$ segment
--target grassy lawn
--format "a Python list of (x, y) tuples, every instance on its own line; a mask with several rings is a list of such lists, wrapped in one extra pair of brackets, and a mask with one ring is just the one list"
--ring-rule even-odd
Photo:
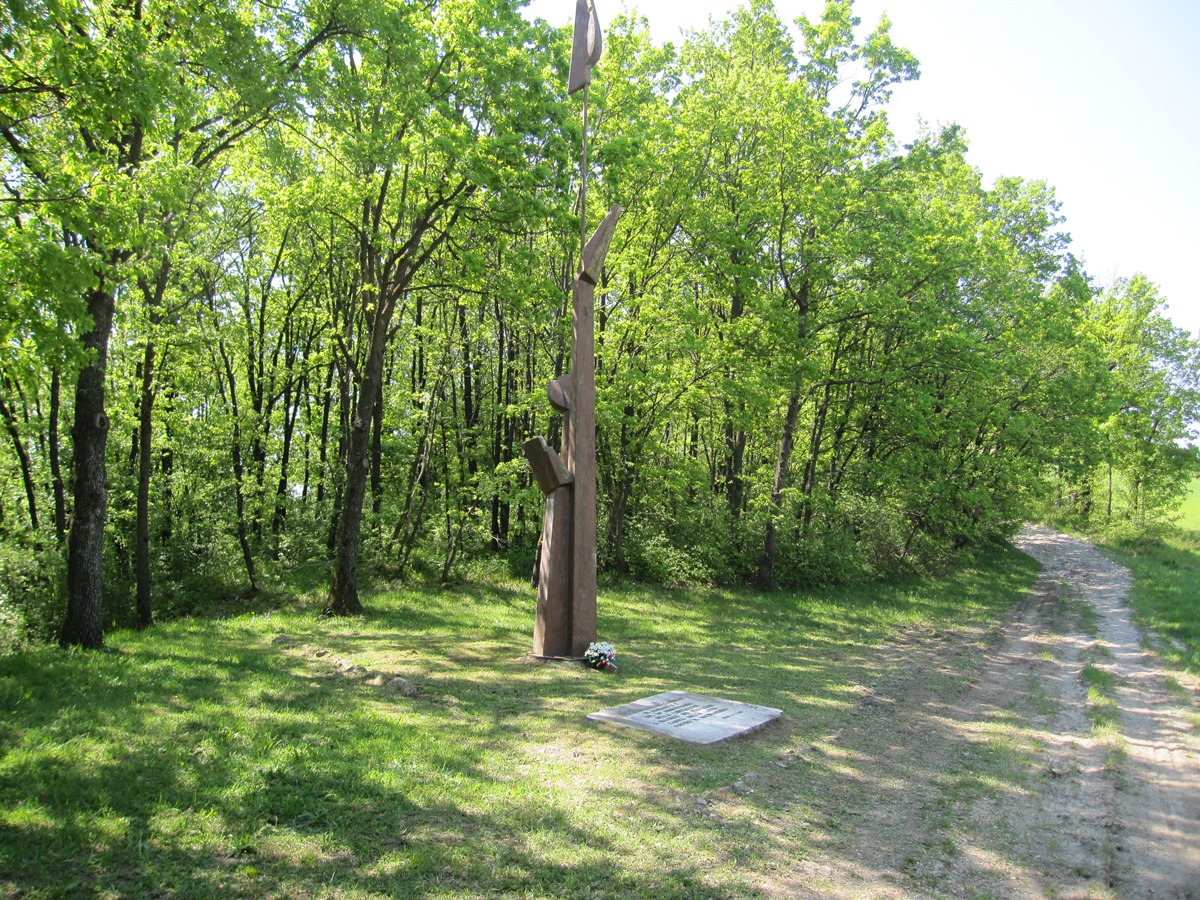
[(1166, 663), (1200, 675), (1200, 480), (1196, 480), (1184, 504), (1175, 527), (1152, 540), (1113, 540), (1104, 544), (1120, 562), (1131, 569), (1135, 578), (1130, 600), (1140, 623), (1152, 629), (1161, 639), (1158, 648)]
[(1190, 490), (1181, 507), (1179, 520), (1177, 524), (1182, 529), (1196, 532), (1200, 532), (1200, 478), (1191, 485)]
[[(1015, 601), (1036, 575), (1031, 559), (1009, 552), (948, 578), (805, 595), (615, 587), (600, 592), (601, 637), (616, 643), (620, 672), (602, 674), (568, 663), (534, 663), (526, 658), (533, 618), (532, 591), (520, 583), (465, 584), (450, 590), (390, 590), (367, 597), (369, 615), (344, 621), (319, 621), (315, 605), (219, 621), (191, 620), (110, 636), (111, 653), (39, 651), (0, 660), (0, 892), (12, 896), (721, 897), (754, 895), (749, 875), (803, 854), (831, 823), (804, 823), (804, 792), (820, 779), (827, 792), (840, 776), (835, 769), (792, 770), (788, 797), (747, 793), (733, 818), (703, 815), (703, 796), (736, 784), (743, 776), (840, 727), (861, 698), (860, 686), (887, 674), (875, 647), (899, 630), (985, 626)], [(587, 720), (586, 713), (676, 687), (781, 708), (785, 717), (750, 737), (706, 748)], [(413, 699), (379, 685), (396, 675), (421, 689)], [(787, 820), (805, 827), (779, 830), (778, 809), (790, 804)]]

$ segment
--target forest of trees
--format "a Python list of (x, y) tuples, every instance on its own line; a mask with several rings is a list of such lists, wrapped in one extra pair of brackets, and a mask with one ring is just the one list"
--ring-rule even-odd
[[(580, 102), (565, 95), (569, 31), (525, 21), (515, 0), (4, 0), (0, 23), (0, 632), (98, 647), (108, 626), (187, 612), (201, 595), (244, 596), (305, 567), (356, 593), (358, 574), (450, 579), (465, 561), (496, 557), (527, 574), (536, 551), (543, 502), (519, 451), (525, 437), (558, 433), (545, 384), (570, 368), (570, 283), (579, 261)], [(1199, 467), (1186, 441), (1200, 406), (1200, 344), (1167, 320), (1156, 286), (1142, 275), (1100, 287), (1073, 256), (1052, 187), (1011, 177), (990, 182), (969, 163), (965, 135), (947, 126), (900, 147), (884, 113), (891, 88), (918, 75), (918, 61), (890, 41), (888, 23), (861, 26), (844, 0), (790, 32), (767, 0), (757, 0), (677, 45), (654, 45), (643, 20), (617, 20), (590, 89), (589, 209), (625, 208), (596, 297), (600, 569), (658, 581), (796, 586), (924, 571), (1006, 536), (1030, 514), (1140, 527), (1166, 516)]]

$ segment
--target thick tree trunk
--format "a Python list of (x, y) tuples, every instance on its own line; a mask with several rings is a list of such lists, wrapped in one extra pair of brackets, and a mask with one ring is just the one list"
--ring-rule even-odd
[(367, 487), (369, 440), (369, 415), (366, 423), (360, 419), (363, 405), (373, 405), (374, 395), (364, 393), (360, 399), (360, 411), (356, 413), (350, 436), (346, 486), (339, 516), (335, 547), (336, 556), (330, 591), (323, 611), (324, 615), (350, 615), (362, 613), (363, 609), (358, 593), (357, 576), (358, 549), (363, 507)]
[(109, 424), (105, 409), (105, 378), (108, 347), (115, 306), (115, 291), (102, 280), (97, 287), (88, 292), (87, 303), (92, 326), (83, 339), (84, 347), (93, 353), (92, 360), (80, 373), (76, 388), (74, 419), (72, 428), (74, 503), (68, 541), (66, 614), (58, 636), (61, 646), (103, 647), (103, 599), (102, 576), (104, 529), (107, 511), (107, 479), (105, 455)]
[(363, 610), (358, 591), (357, 566), (362, 517), (370, 470), (371, 426), (380, 389), (390, 316), (385, 316), (381, 309), (372, 325), (368, 355), (355, 409), (350, 423), (345, 486), (335, 546), (336, 555), (330, 591), (323, 612), (326, 616), (360, 614)]

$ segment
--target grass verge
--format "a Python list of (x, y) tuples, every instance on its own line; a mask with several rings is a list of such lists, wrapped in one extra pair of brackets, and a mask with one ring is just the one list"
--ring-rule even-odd
[[(600, 599), (601, 637), (617, 644), (619, 673), (597, 673), (572, 664), (537, 664), (525, 659), (534, 610), (530, 590), (519, 583), (466, 584), (447, 591), (389, 590), (368, 598), (366, 617), (322, 622), (311, 608), (215, 621), (190, 620), (111, 636), (108, 654), (40, 650), (0, 660), (0, 892), (23, 896), (468, 897), (486, 896), (693, 897), (753, 896), (755, 874), (823, 839), (818, 829), (777, 827), (804, 819), (803, 799), (749, 791), (733, 816), (706, 816), (701, 799), (844, 723), (862, 699), (857, 686), (880, 678), (879, 643), (906, 629), (981, 625), (1005, 611), (1035, 577), (1033, 562), (1009, 552), (945, 579), (811, 594), (681, 591), (625, 586), (604, 589)], [(677, 687), (784, 709), (783, 719), (751, 738), (705, 748), (588, 721), (585, 713)], [(780, 776), (825, 780), (836, 789), (837, 771), (794, 768)], [(421, 690), (414, 699), (381, 686), (398, 675)]]
[(1131, 570), (1134, 578), (1129, 600), (1140, 625), (1150, 628), (1159, 638), (1158, 647), (1161, 657), (1171, 666), (1200, 675), (1200, 529), (1178, 527), (1160, 535), (1141, 539), (1107, 540), (1102, 545), (1122, 564)]

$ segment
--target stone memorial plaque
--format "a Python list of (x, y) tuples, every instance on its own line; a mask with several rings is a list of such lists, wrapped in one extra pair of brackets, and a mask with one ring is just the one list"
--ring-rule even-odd
[(782, 710), (677, 690), (663, 693), (612, 708), (589, 714), (588, 719), (612, 722), (701, 744), (710, 744), (757, 729), (782, 715)]

